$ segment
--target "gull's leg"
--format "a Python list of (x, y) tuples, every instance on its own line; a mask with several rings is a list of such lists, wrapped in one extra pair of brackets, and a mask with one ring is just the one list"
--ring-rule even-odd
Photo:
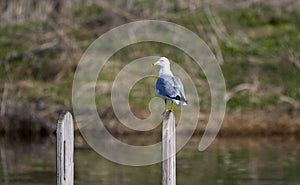
[(167, 99), (164, 99), (165, 103), (165, 112), (168, 112), (167, 105)]
[(172, 100), (171, 103), (171, 110), (169, 111), (174, 112), (174, 104)]

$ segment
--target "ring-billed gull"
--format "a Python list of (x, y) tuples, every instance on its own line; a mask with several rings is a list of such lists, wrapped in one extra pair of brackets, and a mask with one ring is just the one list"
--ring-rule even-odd
[[(184, 87), (181, 81), (178, 77), (174, 76), (170, 68), (170, 64), (169, 60), (165, 57), (161, 57), (158, 61), (153, 63), (153, 66), (157, 65), (160, 66), (159, 75), (159, 76), (156, 83), (156, 94), (165, 100), (165, 106), (167, 102), (167, 100), (171, 100), (172, 104), (172, 107), (170, 111), (171, 111), (173, 112), (173, 103), (177, 105), (187, 105), (187, 102), (184, 91)], [(166, 111), (169, 111), (167, 108)]]

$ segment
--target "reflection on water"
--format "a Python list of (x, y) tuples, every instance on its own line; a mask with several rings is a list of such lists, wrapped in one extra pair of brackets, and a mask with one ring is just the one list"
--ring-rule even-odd
[(0, 162), (0, 184), (9, 185), (42, 185), (55, 184), (56, 180), (55, 168), (55, 146), (46, 142), (42, 143), (32, 142), (27, 141), (20, 144), (20, 142), (13, 142), (12, 144), (12, 139), (8, 139), (0, 138), (0, 150), (1, 155)]
[[(200, 152), (196, 149), (199, 140), (195, 137), (185, 148), (178, 153), (177, 158), (177, 185), (195, 185), (202, 184), (207, 185), (222, 184), (227, 185), (239, 184), (243, 185), (270, 184), (270, 185), (283, 184), (293, 185), (300, 184), (300, 146), (295, 139), (275, 139), (257, 138), (253, 139), (240, 138), (228, 139), (223, 138), (217, 139), (209, 149), (204, 152)], [(51, 185), (55, 184), (55, 148), (54, 144), (42, 143), (12, 144), (8, 140), (0, 139), (1, 158), (0, 169), (0, 184), (19, 185)], [(144, 167), (131, 167), (119, 165), (106, 160), (90, 149), (75, 149), (75, 185), (82, 185), (88, 184), (93, 185), (99, 184), (104, 185), (126, 184), (135, 185), (142, 184), (155, 185), (160, 184), (161, 178), (160, 169), (162, 165), (158, 164)]]

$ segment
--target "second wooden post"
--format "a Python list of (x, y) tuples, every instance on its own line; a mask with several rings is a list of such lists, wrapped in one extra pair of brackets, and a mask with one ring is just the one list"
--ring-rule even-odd
[(73, 122), (72, 115), (68, 112), (64, 112), (59, 115), (56, 134), (57, 134), (57, 155), (56, 162), (57, 168), (56, 166), (57, 179), (56, 184), (59, 185), (73, 185), (74, 183), (74, 164), (73, 160), (74, 154), (74, 137)]

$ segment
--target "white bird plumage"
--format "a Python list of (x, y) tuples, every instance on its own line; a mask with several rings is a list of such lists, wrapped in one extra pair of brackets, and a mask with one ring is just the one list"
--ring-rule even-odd
[(184, 87), (181, 81), (178, 77), (174, 76), (170, 68), (170, 64), (169, 60), (165, 57), (162, 57), (156, 62), (152, 64), (160, 66), (159, 75), (159, 76), (156, 83), (156, 94), (165, 100), (171, 100), (174, 104), (181, 105), (187, 105), (187, 102), (184, 91)]

